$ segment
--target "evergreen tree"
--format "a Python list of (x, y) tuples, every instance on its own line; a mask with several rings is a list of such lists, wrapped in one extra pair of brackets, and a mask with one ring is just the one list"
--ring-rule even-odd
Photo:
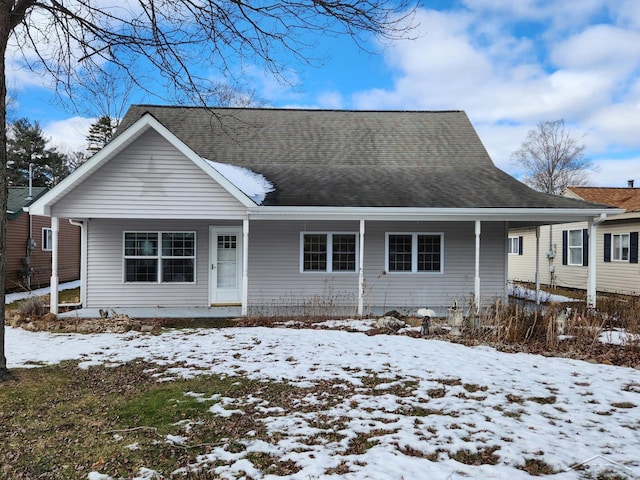
[[(46, 141), (38, 122), (31, 123), (28, 119), (22, 118), (10, 125), (8, 134), (7, 145), (7, 174), (9, 185), (18, 186), (26, 186), (28, 183), (29, 165), (33, 163), (34, 175), (34, 185), (42, 185), (42, 179), (36, 171), (43, 166), (43, 159), (45, 155)], [(36, 184), (36, 177), (39, 178)]]
[(26, 186), (29, 182), (29, 166), (32, 165), (32, 186), (53, 186), (70, 173), (66, 156), (59, 152), (54, 148), (47, 148), (47, 141), (38, 122), (31, 123), (28, 119), (22, 118), (10, 125), (7, 143), (7, 178), (9, 185), (18, 186)]
[(116, 125), (112, 118), (108, 115), (103, 115), (95, 122), (91, 126), (88, 134), (86, 138), (87, 142), (87, 152), (89, 156), (93, 155), (103, 148), (109, 141), (113, 135)]

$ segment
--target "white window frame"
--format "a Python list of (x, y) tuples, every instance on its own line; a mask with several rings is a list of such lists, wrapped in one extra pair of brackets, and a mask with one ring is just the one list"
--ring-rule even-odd
[[(353, 274), (358, 272), (359, 258), (359, 233), (350, 231), (330, 231), (305, 231), (300, 233), (299, 269), (300, 273), (309, 274), (324, 274), (328, 273), (337, 274)], [(304, 270), (304, 241), (306, 235), (325, 235), (327, 243), (327, 251), (326, 270)], [(354, 236), (355, 242), (355, 255), (354, 270), (333, 270), (333, 235), (350, 235)]]
[(42, 230), (42, 240), (41, 247), (42, 251), (52, 251), (53, 236), (53, 232), (52, 228), (48, 227), (43, 227)]
[[(445, 249), (443, 232), (387, 232), (385, 235), (385, 272), (392, 275), (401, 274), (424, 274), (428, 275), (444, 273), (444, 255)], [(389, 268), (389, 238), (394, 235), (411, 236), (412, 238), (412, 249), (411, 256), (412, 266), (411, 271), (391, 271)], [(440, 237), (440, 270), (418, 270), (418, 236), (436, 236)]]
[[(567, 231), (567, 264), (571, 266), (583, 266), (583, 250), (584, 246), (583, 241), (583, 229), (575, 229)], [(573, 245), (571, 241), (572, 239), (572, 232), (579, 232), (578, 236), (580, 244)], [(578, 262), (572, 262), (573, 258), (572, 251), (579, 251), (580, 253)]]
[[(123, 283), (130, 284), (165, 284), (169, 285), (184, 284), (195, 284), (197, 277), (197, 233), (194, 231), (162, 231), (132, 230), (123, 232), (122, 240), (122, 277)], [(193, 255), (187, 256), (163, 256), (162, 251), (163, 234), (182, 234), (192, 234), (194, 240), (193, 251)], [(192, 259), (193, 263), (193, 280), (189, 281), (175, 282), (163, 281), (162, 274), (163, 260), (170, 260), (172, 259)], [(157, 262), (157, 273), (155, 281), (127, 281), (127, 276), (126, 261), (129, 259), (155, 259)], [(158, 245), (156, 255), (126, 255), (126, 234), (152, 234), (157, 235)]]
[[(612, 232), (611, 237), (611, 261), (622, 262), (629, 262), (630, 256), (630, 233), (613, 234)], [(626, 258), (623, 258), (624, 248), (621, 240), (626, 236)], [(617, 247), (616, 244), (616, 236), (619, 239)]]
[(519, 236), (515, 236), (515, 237), (510, 236), (508, 239), (508, 254), (511, 255), (520, 255), (520, 243)]

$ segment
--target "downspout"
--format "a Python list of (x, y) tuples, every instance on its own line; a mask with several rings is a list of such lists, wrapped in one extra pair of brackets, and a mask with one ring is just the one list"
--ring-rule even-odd
[(587, 290), (587, 307), (595, 310), (596, 306), (596, 297), (597, 283), (596, 274), (597, 252), (596, 246), (597, 242), (596, 233), (596, 227), (607, 219), (606, 213), (602, 213), (599, 217), (593, 220), (588, 222), (589, 237), (589, 254), (588, 259), (589, 263), (588, 267)]
[(81, 307), (86, 304), (86, 290), (87, 268), (87, 250), (88, 246), (87, 237), (87, 233), (85, 221), (69, 219), (69, 224), (80, 227), (81, 242), (80, 259), (80, 303), (73, 303), (65, 304), (65, 306), (77, 307)]
[[(27, 279), (27, 288), (31, 291), (31, 271), (30, 260), (31, 252), (33, 249), (33, 218), (28, 208), (26, 210), (29, 217), (29, 229), (26, 252), (27, 262), (24, 266), (27, 270), (26, 281)], [(28, 194), (27, 200), (30, 202), (33, 200), (33, 163), (29, 163)]]

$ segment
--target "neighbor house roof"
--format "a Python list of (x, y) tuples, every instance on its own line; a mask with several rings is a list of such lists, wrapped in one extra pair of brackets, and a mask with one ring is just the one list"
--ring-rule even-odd
[(7, 210), (7, 218), (12, 219), (16, 218), (23, 213), (23, 208), (29, 205), (47, 191), (47, 187), (32, 187), (31, 196), (29, 196), (29, 187), (8, 187)]
[(578, 187), (570, 186), (565, 189), (565, 194), (573, 194), (576, 198), (580, 198), (591, 202), (603, 204), (623, 209), (627, 212), (640, 212), (640, 188), (629, 187), (625, 188), (599, 187)]
[(262, 206), (335, 207), (495, 208), (581, 209), (594, 206), (575, 199), (549, 195), (532, 190), (495, 166), (465, 113), (461, 111), (358, 111), (214, 108), (135, 105), (128, 110), (113, 141), (147, 113), (152, 116), (199, 156), (207, 160), (245, 167), (265, 177), (275, 188), (262, 202)]

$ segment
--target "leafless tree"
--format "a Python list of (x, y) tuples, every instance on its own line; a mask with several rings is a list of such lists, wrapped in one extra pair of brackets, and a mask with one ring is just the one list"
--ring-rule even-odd
[[(272, 2), (236, 0), (229, 2), (210, 0), (115, 0), (111, 3), (103, 0), (0, 0), (0, 52), (6, 60), (8, 48), (21, 50), (26, 65), (44, 78), (51, 78), (61, 98), (73, 98), (75, 88), (97, 72), (107, 73), (110, 78), (129, 78), (137, 88), (152, 96), (159, 90), (170, 90), (174, 101), (186, 104), (204, 104), (215, 87), (213, 68), (224, 77), (235, 76), (237, 65), (259, 66), (279, 78), (286, 79), (289, 65), (283, 58), (292, 58), (296, 61), (313, 62), (314, 39), (321, 35), (348, 35), (358, 43), (372, 35), (384, 39), (406, 38), (412, 34), (413, 0), (335, 0), (281, 0)], [(5, 294), (6, 248), (6, 131), (4, 120), (0, 128), (0, 246), (0, 296)], [(0, 372), (7, 373), (4, 346), (4, 327), (5, 309), (3, 301), (0, 310)], [(6, 89), (5, 60), (0, 76), (0, 117), (6, 118)]]
[(213, 105), (221, 107), (264, 107), (268, 102), (259, 96), (254, 89), (228, 83), (229, 82), (220, 82), (213, 85), (210, 98), (207, 102), (209, 105)]
[(582, 137), (576, 137), (570, 129), (565, 126), (564, 120), (542, 121), (533, 129), (529, 130), (526, 141), (522, 144), (521, 148), (512, 154), (512, 162), (525, 169), (524, 183), (539, 191), (551, 194), (558, 195), (569, 185), (577, 186), (589, 184), (589, 171), (594, 170), (594, 164), (584, 156), (585, 145), (581, 143)]

